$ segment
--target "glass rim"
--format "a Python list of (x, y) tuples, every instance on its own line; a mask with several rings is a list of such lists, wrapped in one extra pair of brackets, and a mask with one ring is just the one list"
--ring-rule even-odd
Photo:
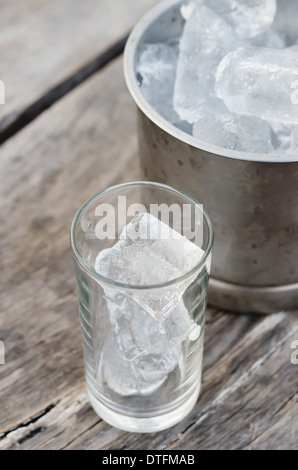
[[(136, 181), (134, 182), (124, 183), (108, 187), (90, 197), (81, 207), (74, 216), (71, 226), (70, 243), (73, 254), (76, 260), (83, 269), (95, 280), (108, 285), (126, 290), (133, 290), (142, 291), (159, 289), (181, 283), (201, 270), (206, 263), (212, 249), (214, 241), (214, 232), (212, 223), (208, 213), (202, 205), (194, 198), (178, 188), (161, 183), (146, 181)], [(147, 187), (152, 186), (156, 188), (169, 190), (175, 193), (175, 192), (189, 200), (193, 204), (200, 208), (207, 223), (209, 234), (208, 244), (205, 252), (199, 263), (198, 263), (190, 270), (181, 276), (162, 283), (149, 285), (138, 285), (128, 284), (111, 279), (100, 274), (89, 266), (82, 257), (76, 243), (75, 231), (80, 217), (88, 206), (94, 201), (101, 196), (126, 188), (134, 187), (143, 186)]]

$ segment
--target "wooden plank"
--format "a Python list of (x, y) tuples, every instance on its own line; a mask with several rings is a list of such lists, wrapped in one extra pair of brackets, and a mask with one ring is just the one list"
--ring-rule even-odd
[[(45, 449), (78, 448), (94, 449), (103, 448), (118, 448), (119, 443), (125, 442), (133, 437), (136, 441), (133, 448), (138, 448), (139, 435), (129, 435), (111, 427), (99, 419), (91, 409), (82, 383), (78, 387), (68, 390), (66, 396), (55, 401), (52, 407), (37, 420), (33, 418), (21, 425), (16, 430), (9, 433), (7, 437), (0, 442), (0, 449)], [(229, 346), (234, 342), (234, 338), (239, 332), (239, 327), (236, 316), (223, 315), (212, 309), (208, 309), (207, 322), (208, 328), (207, 332), (205, 357), (209, 357), (209, 344), (213, 347), (213, 339), (224, 327), (229, 325), (230, 335), (226, 335), (225, 341), (220, 341), (221, 346), (217, 348), (217, 353), (212, 357), (216, 362), (218, 355), (223, 355), (225, 349), (229, 350)], [(247, 317), (242, 317), (245, 322), (251, 324), (251, 319)], [(173, 438), (176, 434), (175, 428), (169, 431)], [(205, 370), (210, 367), (207, 360), (205, 364)], [(150, 437), (145, 437), (147, 447)], [(68, 424), (71, 419), (72, 425), (72, 431)], [(186, 420), (185, 425), (189, 424)]]
[[(81, 383), (68, 389), (66, 395), (57, 399), (55, 394), (52, 405), (43, 411), (39, 411), (34, 415), (21, 422), (16, 429), (9, 432), (7, 436), (0, 441), (0, 449), (60, 449), (72, 446), (83, 448), (91, 447), (96, 449), (101, 448), (103, 449), (112, 445), (117, 446), (117, 442), (121, 438), (125, 440), (126, 433), (113, 428), (100, 420), (91, 408), (85, 391), (85, 387), (83, 381), (83, 372), (81, 369)], [(213, 320), (218, 318), (212, 309), (208, 309), (208, 324), (212, 324)], [(66, 330), (65, 335), (70, 334)], [(36, 350), (38, 346), (33, 348)]]
[[(289, 324), (283, 332), (287, 334), (282, 338), (276, 341), (276, 345), (269, 349), (265, 356), (261, 357), (234, 384), (221, 392), (206, 410), (186, 432), (179, 435), (177, 440), (170, 444), (169, 448), (180, 446), (179, 449), (188, 449), (191, 439), (191, 449), (201, 448), (201, 450), (212, 449), (236, 450), (246, 448), (253, 442), (256, 449), (264, 448), (261, 438), (258, 445), (258, 436), (265, 436), (266, 447), (276, 448), (277, 441), (279, 448), (298, 450), (298, 425), (296, 416), (298, 391), (297, 372), (291, 364), (289, 351), (292, 337), (297, 333), (297, 319)], [(291, 415), (284, 416), (288, 404), (291, 409)], [(288, 427), (283, 427), (286, 421)]]
[[(297, 394), (289, 403), (285, 405), (286, 410), (283, 409), (276, 413), (276, 424), (275, 424), (262, 434), (257, 437), (251, 444), (244, 449), (247, 450), (297, 450), (298, 446), (297, 442), (298, 430), (297, 426), (298, 406)], [(283, 439), (280, 438), (283, 433)]]
[(69, 244), (69, 231), (73, 216), (82, 203), (93, 194), (111, 184), (136, 178), (138, 173), (134, 106), (125, 85), (122, 70), (122, 60), (118, 60), (103, 72), (91, 79), (68, 96), (1, 148), (0, 167), (0, 204), (1, 210), (0, 239), (2, 284), (0, 290), (0, 339), (5, 342), (6, 364), (1, 367), (0, 401), (6, 405), (0, 407), (0, 434), (37, 414), (61, 398), (69, 390), (83, 382), (83, 368), (77, 304), (71, 255)]
[[(210, 367), (204, 369), (202, 394), (195, 409), (188, 418), (172, 429), (151, 436), (127, 435), (119, 435), (109, 444), (105, 441), (106, 449), (146, 449), (150, 450), (175, 449), (184, 450), (207, 449), (223, 449), (244, 448), (266, 431), (270, 434), (270, 427), (275, 426), (274, 439), (279, 441), (279, 445), (297, 449), (297, 421), (294, 412), (287, 430), (281, 426), (280, 416), (287, 403), (294, 406), (298, 393), (297, 370), (290, 362), (290, 346), (292, 339), (298, 336), (297, 314), (280, 313), (267, 318), (245, 317), (234, 315), (224, 315), (212, 326), (207, 329), (205, 352), (205, 359), (209, 354), (214, 333), (218, 331), (221, 337), (217, 336), (218, 344), (218, 358)], [(69, 448), (77, 449), (81, 448), (95, 449), (98, 444), (96, 436), (101, 433), (101, 424), (80, 436)], [(240, 331), (238, 322), (244, 319), (251, 323), (251, 328), (234, 340)], [(289, 442), (288, 432), (292, 437)]]
[(32, 423), (26, 423), (14, 431), (8, 434), (6, 438), (0, 441), (0, 450), (20, 450), (28, 448), (32, 450), (43, 449), (43, 450), (62, 449), (70, 443), (79, 433), (83, 433), (91, 429), (100, 421), (98, 417), (91, 408), (85, 392), (76, 388), (58, 401), (43, 417)]
[(5, 84), (6, 105), (0, 107), (0, 132), (7, 128), (25, 109), (58, 84), (64, 81), (126, 34), (146, 11), (156, 4), (157, 0), (128, 1), (116, 0), (56, 0), (49, 2), (45, 0), (18, 0), (11, 2), (0, 0), (0, 53), (1, 59), (0, 78)]
[[(278, 441), (279, 448), (295, 448), (297, 441), (297, 429), (294, 405), (296, 401), (297, 383), (293, 366), (287, 367), (289, 359), (289, 341), (297, 331), (297, 322), (289, 316), (277, 315), (273, 321), (244, 318), (254, 322), (254, 333), (261, 332), (256, 342), (260, 341), (262, 332), (268, 331), (269, 325), (275, 325), (281, 330), (280, 335), (284, 339), (277, 341), (276, 345), (264, 349), (268, 352), (262, 357), (248, 370), (240, 376), (230, 368), (223, 374), (220, 391), (213, 401), (209, 397), (212, 378), (218, 381), (218, 370), (224, 362), (229, 362), (228, 357), (232, 348), (233, 339), (239, 331), (238, 318), (237, 314), (218, 317), (214, 323), (209, 323), (206, 337), (205, 358), (216, 330), (225, 331), (225, 341), (220, 341), (222, 350), (222, 362), (215, 361), (212, 367), (205, 367), (203, 391), (202, 396), (191, 416), (174, 428), (163, 433), (143, 436), (125, 433), (109, 426), (95, 417), (88, 404), (86, 394), (71, 394), (60, 402), (36, 423), (25, 426), (10, 434), (0, 445), (0, 449), (55, 449), (59, 448), (78, 449), (146, 449), (151, 450), (172, 449), (232, 448), (237, 443), (237, 448), (244, 448), (241, 440), (245, 435), (247, 440), (253, 441), (258, 434), (263, 438), (265, 428), (269, 435), (265, 442), (269, 449)], [(225, 388), (231, 373), (239, 378), (229, 387)], [(198, 439), (204, 441), (208, 436), (211, 441), (205, 448), (203, 442), (197, 443)], [(75, 434), (69, 431), (68, 422), (72, 423)], [(254, 442), (254, 448), (261, 449), (264, 445)], [(245, 361), (240, 347), (239, 362)], [(232, 439), (230, 434), (234, 431), (237, 435)], [(253, 408), (250, 398), (256, 401)], [(213, 424), (209, 430), (208, 419)], [(238, 344), (237, 349), (243, 338), (239, 337)], [(235, 361), (231, 360), (231, 366), (235, 367)], [(279, 387), (279, 379), (284, 386)], [(293, 398), (287, 399), (291, 392)], [(242, 387), (248, 388), (247, 394)], [(249, 354), (249, 345), (245, 354)], [(222, 435), (223, 431), (226, 435), (224, 440)], [(284, 408), (288, 414), (283, 415)], [(275, 423), (271, 430), (271, 422)], [(239, 406), (239, 413), (235, 412)], [(274, 372), (277, 366), (278, 373)], [(285, 358), (281, 352), (285, 352)]]

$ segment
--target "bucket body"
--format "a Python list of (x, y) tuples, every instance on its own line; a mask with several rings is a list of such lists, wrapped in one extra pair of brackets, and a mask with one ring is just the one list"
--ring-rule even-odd
[[(172, 125), (160, 116), (143, 97), (136, 78), (136, 63), (143, 43), (160, 41), (181, 35), (184, 23), (180, 13), (181, 1), (167, 0), (147, 14), (136, 27), (129, 38), (125, 52), (125, 74), (128, 87), (137, 105), (139, 150), (144, 177), (149, 180), (165, 183), (181, 189), (193, 196), (205, 206), (213, 222), (215, 237), (209, 295), (210, 304), (217, 307), (241, 312), (270, 313), (282, 310), (291, 310), (298, 307), (298, 161), (289, 160), (285, 155), (271, 156), (243, 153), (219, 148), (197, 140)], [(279, 5), (277, 24), (290, 24), (293, 13), (284, 18), (292, 9), (282, 7), (284, 0)], [(298, 14), (298, 3), (294, 7)]]

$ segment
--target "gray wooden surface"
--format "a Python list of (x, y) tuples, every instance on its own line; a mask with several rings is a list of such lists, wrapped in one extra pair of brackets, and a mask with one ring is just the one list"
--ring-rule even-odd
[[(114, 429), (101, 420), (90, 407), (85, 389), (80, 331), (72, 261), (69, 245), (69, 228), (75, 212), (89, 196), (112, 184), (140, 178), (137, 151), (135, 109), (124, 82), (120, 56), (63, 96), (26, 126), (8, 138), (0, 148), (0, 265), (1, 273), (0, 296), (0, 338), (5, 344), (5, 364), (0, 366), (0, 449), (238, 449), (298, 449), (298, 366), (291, 363), (292, 342), (298, 339), (297, 312), (279, 312), (270, 316), (248, 316), (208, 309), (204, 361), (203, 385), (200, 399), (190, 416), (172, 429), (152, 435), (134, 435)], [(9, 3), (1, 0), (0, 54), (4, 59), (6, 77), (11, 77), (16, 92), (8, 95), (7, 104), (0, 106), (1, 116), (5, 119), (30, 106), (60, 80), (84, 66), (106, 48), (111, 47), (153, 2), (91, 1), (40, 2), (25, 0), (22, 8), (28, 8), (28, 14), (24, 15)], [(61, 49), (56, 44), (57, 58), (52, 57), (53, 50), (47, 41), (35, 41), (25, 32), (43, 24), (42, 33), (60, 36), (65, 43)], [(31, 64), (41, 65), (31, 83), (29, 79)], [(5, 47), (5, 40), (17, 47), (10, 57)], [(74, 24), (79, 37), (72, 43), (70, 35)], [(17, 82), (26, 82), (26, 93), (19, 92)], [(90, 22), (90, 33), (84, 44), (84, 34)], [(122, 13), (129, 4), (131, 13)], [(106, 20), (94, 27), (104, 15)], [(34, 42), (36, 49), (36, 62), (34, 58)]]
[(1, 80), (5, 82), (6, 92), (6, 105), (0, 107), (0, 131), (4, 131), (31, 106), (37, 103), (41, 107), (40, 98), (57, 86), (76, 74), (84, 66), (102, 54), (128, 33), (136, 21), (151, 7), (156, 4), (158, 0), (83, 0), (15, 0), (11, 2), (0, 0), (0, 34)]

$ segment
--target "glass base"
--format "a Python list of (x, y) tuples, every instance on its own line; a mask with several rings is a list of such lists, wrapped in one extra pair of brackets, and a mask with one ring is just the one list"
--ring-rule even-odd
[(110, 409), (98, 400), (87, 387), (88, 394), (90, 402), (94, 410), (98, 415), (102, 419), (112, 426), (121, 430), (136, 433), (153, 433), (165, 430), (181, 422), (193, 409), (198, 399), (200, 392), (200, 386), (195, 391), (182, 405), (170, 412), (156, 416), (141, 418), (134, 417), (120, 414)]

